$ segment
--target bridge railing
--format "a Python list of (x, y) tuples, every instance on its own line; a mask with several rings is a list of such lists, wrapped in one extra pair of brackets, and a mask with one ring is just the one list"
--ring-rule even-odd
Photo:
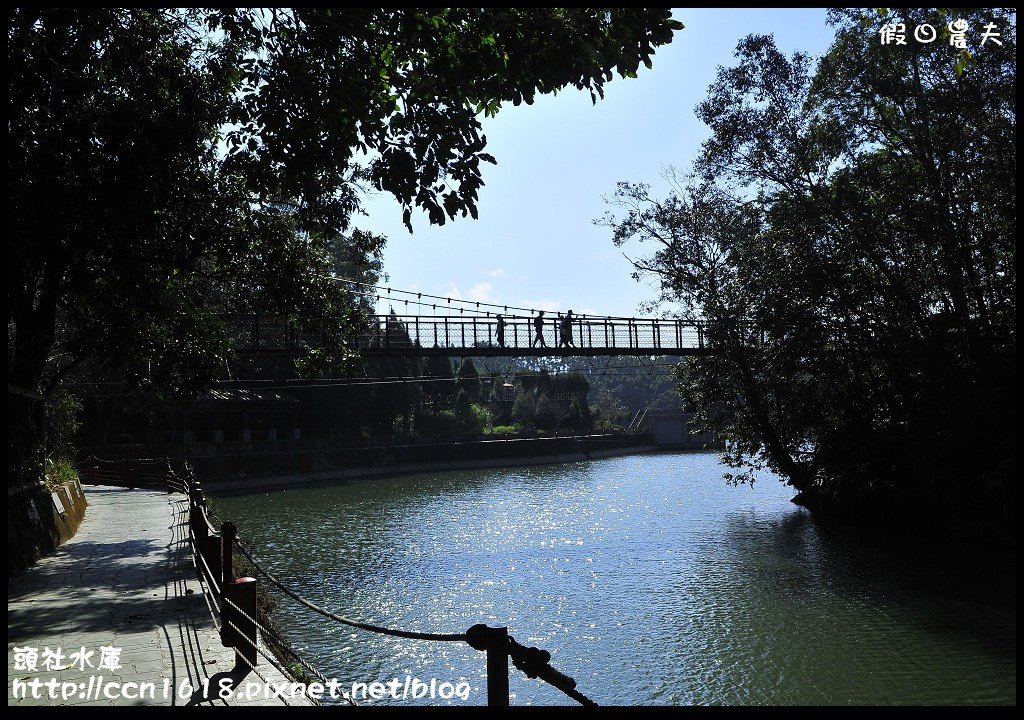
[(547, 348), (606, 349), (659, 349), (668, 350), (697, 349), (703, 347), (703, 332), (699, 322), (677, 320), (592, 318), (573, 319), (568, 327), (569, 335), (563, 338), (561, 320), (556, 317), (542, 320), (539, 336), (533, 317), (509, 316), (501, 327), (495, 317), (419, 316), (381, 316), (373, 319), (369, 330), (358, 337), (359, 347), (379, 347), (386, 350), (394, 343), (418, 342), (423, 348), (454, 348), (487, 347), (514, 349)]
[(424, 348), (457, 348), (488, 347), (520, 350), (543, 347), (605, 350), (609, 349), (694, 350), (704, 348), (703, 324), (699, 321), (670, 319), (605, 318), (575, 317), (569, 324), (567, 337), (562, 336), (562, 320), (556, 316), (543, 318), (539, 340), (534, 317), (506, 316), (502, 326), (495, 317), (482, 317), (393, 315), (373, 317), (368, 330), (359, 334), (357, 340), (359, 348), (380, 348), (385, 350), (417, 343)]
[[(495, 316), (421, 315), (372, 315), (365, 329), (348, 340), (356, 348), (383, 351), (409, 349), (417, 344), (425, 349), (493, 348), (497, 350), (532, 350), (536, 349), (614, 351), (692, 352), (706, 349), (705, 325), (699, 320), (677, 319), (573, 317), (567, 338), (562, 336), (562, 320), (557, 316), (543, 318), (539, 340), (534, 317), (508, 315), (501, 324)], [(233, 317), (228, 324), (229, 335), (236, 349), (258, 351), (285, 351), (318, 345), (324, 340), (319, 333), (301, 331), (276, 318), (251, 315)]]

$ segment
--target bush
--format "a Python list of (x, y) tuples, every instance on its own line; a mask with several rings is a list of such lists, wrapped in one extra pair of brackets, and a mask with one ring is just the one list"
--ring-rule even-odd
[(471, 407), (474, 424), (476, 432), (484, 432), (491, 427), (492, 419), (490, 411), (485, 407), (479, 404), (474, 403)]
[(78, 479), (78, 474), (71, 461), (65, 458), (54, 458), (50, 457), (46, 459), (45, 483), (48, 490), (53, 491), (60, 485)]

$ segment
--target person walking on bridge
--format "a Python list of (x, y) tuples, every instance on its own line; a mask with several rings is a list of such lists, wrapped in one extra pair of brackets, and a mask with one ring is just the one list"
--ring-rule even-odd
[(543, 317), (545, 312), (541, 309), (533, 320), (533, 322), (535, 329), (535, 336), (531, 343), (531, 347), (538, 346), (548, 347), (543, 335), (544, 322)]
[(505, 348), (505, 328), (506, 322), (502, 315), (498, 314), (496, 317), (497, 324), (496, 329), (497, 342), (500, 347)]
[(574, 347), (572, 322), (573, 318), (573, 314), (570, 308), (565, 316), (561, 318), (560, 327), (560, 347)]

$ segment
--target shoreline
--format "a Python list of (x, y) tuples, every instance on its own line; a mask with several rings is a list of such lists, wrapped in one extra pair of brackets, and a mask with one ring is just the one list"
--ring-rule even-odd
[(599, 450), (586, 453), (575, 453), (524, 457), (406, 463), (390, 465), (352, 467), (307, 474), (276, 475), (225, 480), (211, 479), (201, 480), (204, 491), (224, 495), (244, 494), (248, 492), (338, 484), (366, 479), (387, 479), (437, 471), (450, 471), (555, 465), (636, 454), (689, 451), (694, 452), (706, 452), (703, 448), (668, 447), (646, 444), (627, 448)]
[[(663, 452), (706, 452), (714, 449), (696, 443), (678, 444), (655, 444), (649, 435), (592, 435), (562, 437), (460, 442), (365, 448), (342, 448), (266, 453), (251, 453), (188, 458), (194, 474), (205, 491), (218, 494), (244, 494), (249, 492), (346, 483), (354, 480), (398, 477), (427, 472), (521, 467), (562, 464), (627, 455)], [(85, 483), (100, 485), (121, 485), (127, 482), (127, 473), (119, 468), (163, 461), (141, 459), (113, 461), (96, 460), (96, 465), (107, 462), (118, 462), (118, 473), (97, 473), (103, 480), (89, 483), (88, 472), (81, 472)], [(141, 476), (132, 480), (135, 486), (160, 485), (159, 481), (150, 474), (148, 481)]]

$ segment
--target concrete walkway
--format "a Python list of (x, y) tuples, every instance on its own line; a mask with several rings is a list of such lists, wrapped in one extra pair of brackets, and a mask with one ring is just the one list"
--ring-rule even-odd
[[(222, 646), (207, 599), (191, 561), (184, 497), (151, 490), (87, 487), (88, 510), (77, 535), (8, 586), (8, 706), (43, 705), (309, 705), (308, 700), (277, 697), (251, 669), (235, 670), (235, 650)], [(261, 657), (256, 669), (271, 683), (291, 682)], [(233, 691), (227, 700), (219, 694), (224, 687)]]

